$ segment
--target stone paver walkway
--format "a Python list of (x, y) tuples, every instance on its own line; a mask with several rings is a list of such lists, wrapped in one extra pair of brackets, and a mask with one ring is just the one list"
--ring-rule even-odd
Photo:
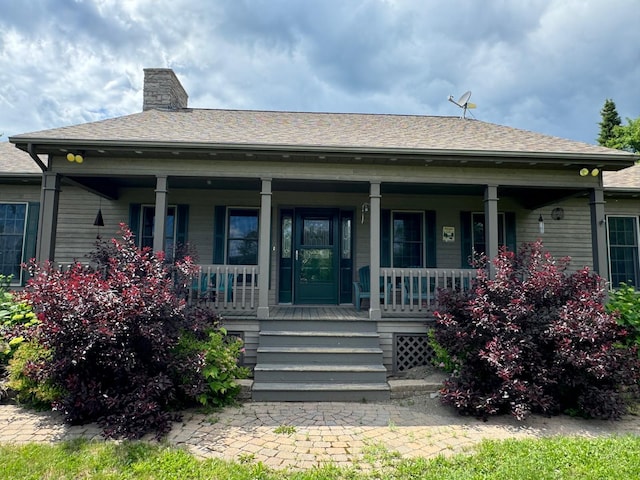
[[(176, 423), (167, 438), (169, 443), (186, 448), (201, 458), (215, 457), (229, 460), (260, 462), (275, 468), (308, 468), (326, 462), (347, 466), (359, 465), (369, 456), (426, 457), (467, 451), (483, 439), (497, 439), (551, 436), (556, 434), (589, 436), (620, 434), (640, 434), (640, 418), (632, 416), (614, 422), (576, 419), (564, 416), (549, 418), (535, 416), (522, 423), (509, 418), (494, 418), (486, 422), (467, 417), (460, 417), (451, 409), (440, 405), (438, 400), (426, 396), (377, 404), (339, 403), (246, 403), (211, 414), (185, 412), (182, 423)], [(96, 425), (66, 426), (56, 412), (37, 413), (12, 405), (0, 405), (0, 441), (8, 443), (49, 442), (78, 438), (101, 439), (100, 432)]]

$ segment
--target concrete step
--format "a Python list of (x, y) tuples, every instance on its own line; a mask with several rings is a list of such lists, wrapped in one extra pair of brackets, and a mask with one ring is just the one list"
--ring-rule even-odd
[(254, 380), (258, 383), (296, 383), (303, 382), (347, 384), (372, 383), (385, 383), (387, 372), (383, 365), (370, 364), (352, 365), (321, 364), (305, 365), (277, 364), (259, 364), (254, 369)]
[(329, 384), (307, 383), (260, 383), (254, 382), (252, 390), (252, 400), (257, 401), (280, 401), (323, 402), (327, 401), (344, 402), (361, 402), (388, 401), (390, 397), (390, 391), (388, 383), (345, 384), (333, 383)]

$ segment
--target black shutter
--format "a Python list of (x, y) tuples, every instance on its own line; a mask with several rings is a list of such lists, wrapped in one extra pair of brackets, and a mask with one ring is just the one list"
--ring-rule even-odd
[(176, 240), (178, 244), (183, 246), (187, 244), (188, 238), (188, 227), (189, 205), (177, 205), (177, 213), (176, 236)]
[(225, 248), (225, 241), (226, 235), (225, 231), (226, 221), (226, 206), (216, 206), (214, 210), (214, 241), (213, 264), (224, 264), (225, 262), (224, 254)]
[(436, 211), (425, 211), (425, 242), (426, 252), (425, 267), (429, 268), (433, 268), (437, 267), (436, 248), (437, 243), (436, 220)]
[(140, 246), (140, 239), (141, 235), (140, 226), (141, 204), (137, 203), (133, 203), (129, 205), (129, 228), (135, 237), (136, 245)]
[(472, 252), (473, 247), (472, 244), (472, 233), (471, 231), (472, 227), (471, 212), (464, 212), (460, 212), (460, 226), (461, 248), (461, 268), (472, 268), (469, 262)]
[[(22, 261), (24, 264), (36, 256), (36, 247), (39, 221), (40, 202), (29, 202), (27, 213), (27, 222), (26, 235), (24, 243), (24, 248), (22, 257)], [(22, 279), (22, 284), (23, 286), (26, 282), (28, 274), (23, 274)]]
[(505, 244), (508, 250), (515, 252), (517, 251), (516, 228), (516, 216), (514, 212), (505, 212)]

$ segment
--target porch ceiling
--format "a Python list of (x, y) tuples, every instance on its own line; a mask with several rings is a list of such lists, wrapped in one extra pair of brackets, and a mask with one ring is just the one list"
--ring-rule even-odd
[[(74, 184), (110, 199), (117, 199), (122, 188), (155, 188), (156, 180), (155, 176), (69, 176), (64, 178), (67, 183)], [(532, 210), (569, 198), (587, 194), (584, 189), (532, 187), (499, 187), (498, 192), (499, 196), (513, 198), (525, 208)], [(348, 193), (369, 194), (369, 182), (294, 180), (273, 179), (273, 191), (294, 192), (307, 192)], [(381, 194), (481, 196), (485, 193), (483, 185), (449, 185), (435, 184), (381, 183)], [(226, 190), (236, 190), (259, 191), (261, 181), (257, 178), (219, 178), (197, 177), (170, 177), (168, 186), (173, 189)]]
[(584, 189), (572, 189), (568, 188), (562, 189), (538, 187), (498, 187), (498, 193), (499, 197), (508, 197), (512, 198), (522, 205), (526, 209), (532, 210), (556, 203), (562, 200), (579, 196), (586, 196), (588, 192)]
[[(101, 176), (65, 176), (66, 181), (111, 199), (117, 199), (122, 188), (145, 188), (154, 189), (156, 185), (156, 176), (111, 176), (107, 177)], [(169, 182), (169, 188), (176, 189), (230, 190), (250, 190), (255, 191), (260, 189), (260, 181), (256, 178), (219, 178), (197, 177), (170, 177)]]

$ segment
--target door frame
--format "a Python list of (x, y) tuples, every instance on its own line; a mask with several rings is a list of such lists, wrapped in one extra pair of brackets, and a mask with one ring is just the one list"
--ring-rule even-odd
[[(280, 207), (278, 218), (278, 235), (279, 241), (278, 258), (278, 304), (285, 304), (305, 305), (317, 304), (334, 305), (348, 303), (352, 303), (352, 281), (355, 229), (353, 208), (327, 207), (304, 207)], [(301, 297), (299, 278), (300, 266), (295, 259), (295, 253), (300, 247), (302, 231), (302, 223), (304, 216), (329, 216), (332, 228), (331, 236), (333, 256), (333, 297), (330, 302)], [(349, 229), (346, 242), (343, 236), (346, 228)]]

